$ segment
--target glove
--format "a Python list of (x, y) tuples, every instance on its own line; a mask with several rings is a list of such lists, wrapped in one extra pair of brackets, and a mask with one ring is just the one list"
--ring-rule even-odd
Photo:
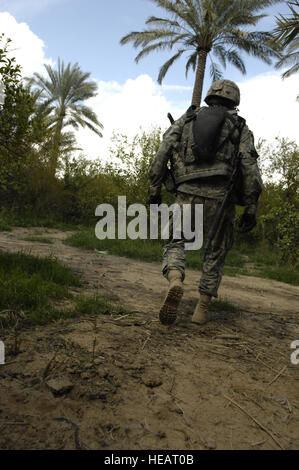
[(241, 218), (239, 225), (241, 233), (246, 233), (251, 231), (256, 225), (257, 224), (256, 215), (252, 213), (249, 213), (245, 208), (245, 210)]
[(155, 204), (160, 205), (162, 202), (162, 198), (160, 194), (158, 195), (154, 195), (156, 196), (150, 195), (147, 201), (147, 203), (150, 207), (151, 204)]

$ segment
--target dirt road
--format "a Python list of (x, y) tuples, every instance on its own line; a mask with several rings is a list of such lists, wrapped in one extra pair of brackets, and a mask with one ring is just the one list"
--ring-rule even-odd
[[(162, 278), (159, 265), (68, 247), (61, 242), (71, 233), (49, 229), (17, 228), (9, 233), (0, 232), (0, 249), (14, 252), (24, 250), (36, 255), (54, 254), (57, 258), (82, 276), (85, 286), (73, 293), (105, 295), (127, 307), (134, 315), (115, 318), (108, 314), (56, 323), (22, 332), (22, 352), (17, 356), (8, 356), (6, 365), (0, 366), (0, 448), (5, 449), (230, 449), (299, 449), (299, 366), (291, 363), (291, 343), (299, 338), (298, 314), (299, 288), (278, 282), (247, 276), (223, 277), (220, 296), (238, 307), (238, 312), (220, 312), (213, 314), (213, 321), (204, 327), (193, 326), (189, 320), (197, 299), (198, 271), (187, 272), (185, 293), (177, 323), (171, 327), (163, 327), (158, 321), (157, 313), (168, 283)], [(22, 241), (23, 237), (34, 236), (52, 238), (54, 245)], [(8, 351), (14, 340), (13, 331), (2, 333)]]

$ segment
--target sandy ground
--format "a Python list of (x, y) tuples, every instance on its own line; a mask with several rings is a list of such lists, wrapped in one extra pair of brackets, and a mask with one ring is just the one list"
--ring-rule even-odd
[[(158, 320), (158, 310), (167, 289), (167, 282), (161, 276), (159, 264), (141, 262), (66, 246), (61, 241), (71, 234), (52, 229), (16, 228), (10, 233), (0, 232), (0, 249), (14, 252), (22, 250), (37, 255), (52, 254), (84, 278), (84, 287), (74, 290), (74, 294), (102, 294), (123, 305), (134, 314), (123, 317), (112, 317), (110, 313), (61, 322), (20, 332), (21, 352), (16, 356), (10, 355), (15, 339), (13, 331), (0, 332), (7, 348), (6, 364), (0, 367), (0, 449), (137, 449), (193, 449), (299, 449), (299, 365), (291, 364), (291, 343), (299, 338), (298, 312), (299, 288), (275, 281), (245, 276), (223, 278), (219, 296), (238, 306), (237, 312), (214, 312), (212, 322), (203, 327), (191, 324), (190, 319), (197, 300), (198, 271), (187, 271), (185, 293), (176, 324), (170, 327), (162, 326)], [(22, 241), (27, 236), (43, 236), (53, 240), (54, 245)]]

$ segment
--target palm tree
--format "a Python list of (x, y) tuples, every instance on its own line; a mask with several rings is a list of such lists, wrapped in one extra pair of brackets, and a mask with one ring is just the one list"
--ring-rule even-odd
[(90, 74), (82, 71), (76, 62), (73, 66), (70, 62), (65, 68), (64, 62), (58, 59), (58, 67), (56, 71), (49, 65), (45, 65), (48, 77), (35, 73), (32, 78), (27, 79), (28, 87), (32, 88), (35, 100), (38, 103), (37, 108), (37, 112), (46, 117), (48, 121), (48, 127), (53, 133), (53, 148), (51, 162), (52, 172), (56, 172), (61, 147), (63, 147), (64, 138), (63, 129), (69, 125), (76, 129), (87, 127), (101, 137), (103, 126), (99, 121), (95, 112), (89, 107), (83, 104), (88, 99), (97, 95), (97, 84), (93, 81), (88, 81)]
[(134, 48), (142, 48), (134, 60), (137, 62), (154, 50), (176, 49), (175, 54), (161, 67), (158, 77), (158, 83), (161, 84), (166, 74), (175, 61), (181, 57), (185, 52), (189, 53), (186, 64), (186, 78), (191, 67), (196, 73), (192, 101), (193, 105), (200, 105), (204, 78), (208, 55), (211, 60), (210, 72), (213, 80), (221, 78), (222, 74), (219, 65), (214, 61), (213, 56), (219, 60), (222, 66), (226, 68), (227, 62), (235, 66), (242, 74), (246, 74), (246, 68), (239, 51), (243, 51), (271, 64), (271, 57), (278, 57), (278, 53), (269, 45), (270, 33), (249, 30), (254, 26), (266, 15), (258, 13), (264, 8), (279, 2), (281, 0), (151, 0), (159, 7), (165, 10), (169, 17), (163, 18), (151, 16), (146, 21), (147, 28), (139, 32), (132, 32), (122, 38), (120, 42), (123, 45), (132, 41)]
[(286, 78), (297, 72), (299, 69), (299, 12), (295, 10), (295, 7), (299, 8), (299, 0), (295, 0), (287, 3), (292, 13), (288, 17), (281, 15), (276, 18), (277, 27), (275, 29), (273, 33), (274, 39), (274, 44), (283, 49), (286, 48), (286, 52), (277, 63), (275, 67), (278, 69), (286, 66), (290, 68), (282, 74), (282, 78)]

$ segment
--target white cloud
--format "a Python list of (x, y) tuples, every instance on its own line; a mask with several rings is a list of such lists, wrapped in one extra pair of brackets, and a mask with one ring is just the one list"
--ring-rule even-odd
[[(100, 139), (87, 130), (80, 130), (77, 134), (79, 142), (87, 156), (93, 157), (100, 156), (103, 160), (107, 158), (111, 135), (113, 130), (120, 132), (132, 137), (137, 133), (140, 127), (147, 129), (154, 125), (164, 128), (168, 127), (167, 113), (171, 112), (176, 119), (186, 110), (190, 103), (192, 89), (188, 87), (178, 87), (178, 91), (183, 91), (187, 92), (182, 102), (181, 92), (177, 94), (177, 101), (172, 101), (166, 96), (174, 96), (175, 86), (159, 87), (149, 75), (141, 75), (134, 80), (130, 79), (123, 85), (113, 82), (98, 82), (99, 88), (99, 95), (88, 103), (97, 112), (99, 119), (104, 125), (104, 138)], [(294, 76), (282, 81), (278, 73), (273, 72), (272, 74), (261, 75), (240, 84), (241, 94), (240, 114), (245, 118), (249, 127), (254, 133), (257, 142), (258, 138), (264, 138), (271, 142), (276, 136), (287, 137), (298, 141), (298, 125), (299, 103), (295, 101), (298, 93), (298, 77)]]
[(161, 87), (162, 90), (170, 90), (178, 92), (192, 91), (192, 87), (191, 86), (173, 85), (168, 85), (162, 84)]
[(14, 17), (9, 13), (5, 12), (0, 14), (0, 29), (1, 33), (4, 33), (6, 38), (10, 38), (12, 40), (10, 47), (11, 52), (10, 55), (16, 58), (16, 63), (22, 66), (22, 76), (29, 76), (36, 72), (43, 72), (43, 64), (48, 63), (53, 64), (53, 60), (45, 58), (45, 44), (39, 37), (32, 32), (26, 23), (18, 23)]
[(248, 125), (254, 133), (256, 140), (259, 138), (264, 138), (269, 141), (274, 141), (276, 136), (287, 137), (299, 143), (298, 123), (299, 121), (299, 104), (296, 100), (297, 95), (299, 94), (298, 75), (294, 75), (284, 80), (281, 79), (281, 73), (272, 73), (259, 75), (249, 80), (239, 84), (241, 91), (241, 98), (240, 113), (246, 120)]
[(123, 86), (115, 82), (98, 81), (99, 92), (97, 97), (90, 100), (87, 104), (93, 108), (96, 112), (100, 121), (104, 126), (104, 138), (101, 139), (90, 131), (86, 129), (77, 131), (78, 141), (84, 150), (87, 156), (94, 157), (99, 156), (102, 158), (107, 158), (107, 152), (110, 145), (110, 140), (113, 130), (127, 135), (130, 139), (137, 133), (141, 127), (145, 130), (155, 126), (161, 126), (164, 130), (170, 125), (166, 113), (171, 112), (176, 119), (185, 111), (187, 104), (183, 107), (179, 106), (167, 99), (162, 88), (156, 84), (150, 76), (146, 75), (140, 75), (134, 80), (129, 78)]

